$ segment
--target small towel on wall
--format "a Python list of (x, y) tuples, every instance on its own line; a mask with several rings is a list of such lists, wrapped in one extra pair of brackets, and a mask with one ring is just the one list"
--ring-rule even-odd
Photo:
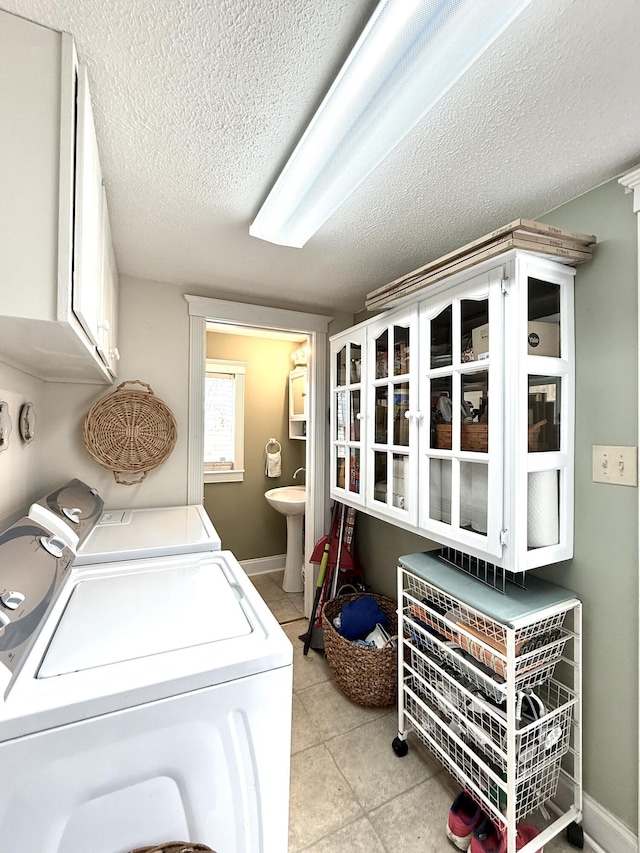
[(281, 446), (276, 438), (270, 438), (265, 447), (266, 460), (265, 473), (267, 477), (276, 478), (281, 476)]
[(267, 451), (266, 454), (266, 467), (265, 472), (267, 476), (273, 478), (281, 476), (281, 452), (277, 451), (272, 453)]

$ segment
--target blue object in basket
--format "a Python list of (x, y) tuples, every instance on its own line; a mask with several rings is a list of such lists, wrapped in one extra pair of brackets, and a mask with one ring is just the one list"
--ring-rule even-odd
[(386, 626), (388, 622), (386, 614), (382, 611), (373, 597), (368, 594), (344, 605), (341, 612), (340, 634), (351, 641), (364, 636), (373, 630), (378, 622)]

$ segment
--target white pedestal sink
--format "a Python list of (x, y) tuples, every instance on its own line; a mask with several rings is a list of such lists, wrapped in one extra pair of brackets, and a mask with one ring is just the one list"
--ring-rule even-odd
[(265, 494), (265, 498), (271, 506), (286, 517), (287, 537), (287, 546), (283, 588), (284, 592), (302, 592), (304, 588), (302, 575), (303, 553), (303, 523), (305, 508), (305, 486), (293, 485), (270, 489)]

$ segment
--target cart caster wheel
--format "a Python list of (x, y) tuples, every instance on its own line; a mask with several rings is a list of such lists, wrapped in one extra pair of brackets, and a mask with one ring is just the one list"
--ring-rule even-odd
[(392, 743), (392, 748), (397, 757), (403, 757), (407, 755), (408, 751), (408, 745), (406, 741), (396, 737)]
[(584, 845), (584, 832), (581, 824), (573, 822), (567, 828), (567, 840), (570, 845), (579, 849), (583, 849)]

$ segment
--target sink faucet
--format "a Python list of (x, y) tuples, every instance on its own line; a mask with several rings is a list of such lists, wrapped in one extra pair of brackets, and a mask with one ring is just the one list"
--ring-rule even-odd
[(306, 469), (303, 467), (299, 467), (293, 474), (293, 479), (297, 479), (297, 475), (301, 472), (304, 472), (306, 476)]

